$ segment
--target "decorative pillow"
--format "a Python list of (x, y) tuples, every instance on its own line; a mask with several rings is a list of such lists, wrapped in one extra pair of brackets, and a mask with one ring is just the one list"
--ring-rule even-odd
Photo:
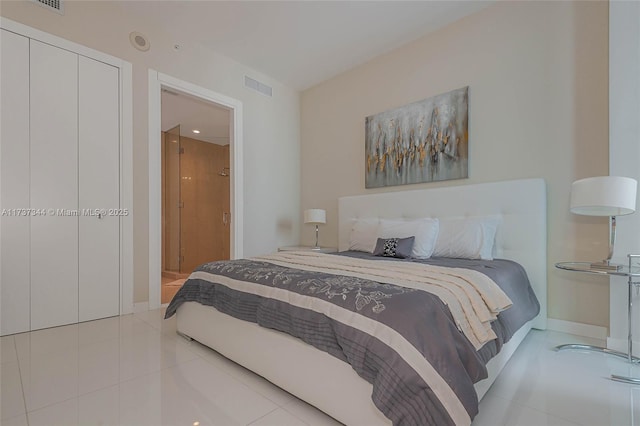
[(496, 232), (501, 219), (497, 216), (487, 216), (483, 217), (455, 218), (440, 218), (440, 227), (434, 250), (433, 256), (440, 257), (474, 259), (492, 260)]
[(416, 237), (412, 236), (407, 238), (390, 238), (388, 239), (378, 238), (373, 254), (376, 256), (403, 258), (410, 258), (415, 239)]
[(439, 219), (425, 218), (420, 219), (404, 220), (381, 220), (379, 230), (377, 236), (384, 239), (391, 238), (407, 238), (413, 236), (415, 237), (411, 257), (419, 259), (428, 259), (433, 253), (439, 229)]
[(352, 226), (349, 243), (349, 250), (360, 251), (372, 253), (375, 247), (380, 220), (376, 218), (369, 218), (367, 219), (355, 219)]

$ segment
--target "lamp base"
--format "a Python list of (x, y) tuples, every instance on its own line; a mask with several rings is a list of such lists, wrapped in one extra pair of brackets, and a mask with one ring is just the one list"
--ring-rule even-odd
[(612, 263), (608, 260), (604, 260), (600, 262), (594, 262), (589, 265), (593, 269), (597, 269), (605, 271), (617, 271), (622, 269), (624, 265)]

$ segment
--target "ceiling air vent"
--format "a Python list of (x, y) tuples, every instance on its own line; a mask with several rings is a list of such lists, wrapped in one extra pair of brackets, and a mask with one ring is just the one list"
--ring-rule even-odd
[(269, 86), (258, 81), (247, 76), (245, 76), (245, 86), (252, 89), (257, 91), (267, 96), (272, 97), (272, 87)]
[(62, 15), (64, 14), (64, 9), (63, 0), (32, 0), (33, 2), (48, 9), (56, 12)]

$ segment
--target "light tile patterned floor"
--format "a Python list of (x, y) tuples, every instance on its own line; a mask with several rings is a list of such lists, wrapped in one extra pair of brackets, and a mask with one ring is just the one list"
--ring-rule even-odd
[[(163, 309), (6, 337), (0, 339), (1, 425), (8, 425), (175, 425), (278, 425), (338, 425), (333, 419), (236, 364), (195, 342), (189, 342), (175, 334), (175, 318), (163, 320)], [(610, 372), (640, 375), (640, 368), (630, 366), (620, 360), (599, 354), (570, 351), (553, 352), (554, 345), (570, 342), (603, 343), (561, 333), (532, 331), (483, 400), (473, 426), (518, 425), (630, 425), (640, 423), (640, 388), (607, 380)]]

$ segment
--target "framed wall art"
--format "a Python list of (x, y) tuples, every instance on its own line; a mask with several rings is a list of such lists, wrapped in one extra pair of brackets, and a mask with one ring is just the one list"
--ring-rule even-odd
[(365, 188), (371, 188), (468, 178), (468, 86), (371, 116), (365, 118)]

